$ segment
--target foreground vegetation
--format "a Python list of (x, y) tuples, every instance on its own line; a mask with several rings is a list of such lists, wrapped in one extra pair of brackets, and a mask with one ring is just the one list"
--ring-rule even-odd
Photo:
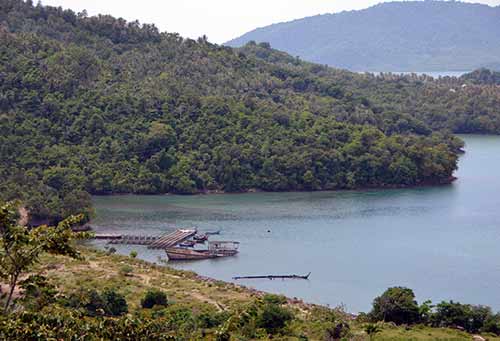
[[(57, 249), (46, 239), (31, 239), (22, 237), (47, 228), (27, 229), (16, 224), (17, 215), (12, 204), (0, 206), (0, 258), (0, 284), (16, 271), (20, 274), (11, 303), (6, 304), (6, 294), (0, 298), (5, 308), (0, 315), (0, 340), (146, 340), (187, 340), (191, 339), (228, 340), (270, 339), (301, 340), (471, 340), (473, 333), (479, 333), (491, 340), (500, 340), (500, 315), (493, 314), (489, 308), (444, 301), (434, 307), (428, 302), (418, 305), (411, 289), (393, 287), (374, 300), (372, 311), (368, 314), (350, 315), (340, 308), (334, 309), (304, 303), (299, 300), (263, 293), (233, 284), (200, 277), (195, 274), (145, 262), (135, 258), (116, 255), (112, 249), (100, 251), (82, 246), (75, 248), (73, 242), (67, 237), (70, 230), (68, 225), (77, 221), (73, 217), (58, 228), (51, 228), (53, 238), (58, 238)], [(11, 268), (3, 257), (23, 260), (26, 251), (34, 248), (44, 250), (30, 261)]]
[(496, 86), (469, 83), (456, 79), (433, 80), (423, 76), (361, 75), (304, 62), (262, 44), (250, 44), (239, 50), (212, 44), (203, 37), (195, 41), (170, 33), (160, 33), (155, 27), (106, 16), (89, 17), (85, 14), (16, 0), (7, 0), (0, 3), (0, 196), (5, 200), (22, 199), (28, 208), (32, 225), (47, 222), (56, 223), (69, 214), (83, 213), (86, 218), (91, 214), (90, 194), (135, 193), (194, 193), (211, 191), (351, 189), (365, 187), (397, 187), (450, 182), (457, 163), (457, 153), (464, 144), (449, 132), (500, 133), (500, 92)]

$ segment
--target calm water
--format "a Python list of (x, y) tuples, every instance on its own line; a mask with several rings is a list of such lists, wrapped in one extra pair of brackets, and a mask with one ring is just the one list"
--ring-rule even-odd
[[(191, 196), (133, 196), (95, 197), (97, 216), (94, 223), (98, 232), (116, 232), (134, 234), (160, 234), (177, 227), (196, 226), (201, 230), (223, 229), (221, 239), (238, 240), (242, 243), (239, 257), (179, 264), (173, 266), (196, 271), (201, 274), (228, 281), (235, 275), (284, 274), (291, 273), (302, 274), (313, 272), (309, 281), (275, 281), (263, 280), (238, 282), (259, 289), (299, 297), (307, 301), (335, 306), (343, 303), (350, 312), (368, 311), (373, 298), (390, 286), (401, 285), (413, 288), (419, 301), (453, 299), (468, 303), (487, 304), (500, 311), (500, 137), (465, 136), (467, 153), (461, 159), (457, 182), (450, 186), (399, 190), (378, 190), (346, 192), (288, 193), (268, 193)], [(128, 254), (132, 248), (137, 250), (140, 257), (154, 261), (164, 254), (135, 246), (129, 247), (119, 247), (119, 252)]]
[[(397, 74), (408, 75), (412, 74), (423, 75), (425, 74), (434, 78), (445, 77), (460, 77), (465, 74), (470, 72), (472, 71), (436, 71), (408, 72), (402, 72), (394, 71), (393, 74)], [(379, 74), (382, 72), (371, 72), (375, 74)], [(363, 73), (365, 72), (361, 72), (359, 73)]]

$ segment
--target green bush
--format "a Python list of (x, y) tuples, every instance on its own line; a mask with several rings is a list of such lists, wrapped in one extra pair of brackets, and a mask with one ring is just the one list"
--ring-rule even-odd
[(32, 275), (25, 280), (20, 283), (20, 287), (23, 289), (23, 294), (21, 300), (20, 300), (24, 307), (27, 309), (35, 311), (40, 310), (44, 307), (55, 302), (57, 293), (56, 287), (48, 281), (46, 277), (39, 275)]
[(93, 289), (91, 290), (82, 290), (72, 293), (68, 298), (65, 303), (66, 306), (80, 310), (83, 313), (88, 316), (120, 316), (128, 312), (128, 306), (125, 297), (113, 290), (109, 289), (105, 290), (102, 294)]
[(102, 297), (106, 305), (106, 309), (107, 315), (112, 316), (119, 316), (123, 315), (128, 312), (128, 305), (124, 296), (120, 294), (113, 290), (108, 289), (102, 293)]
[(197, 316), (197, 323), (198, 327), (203, 328), (208, 328), (206, 329), (217, 327), (221, 325), (224, 322), (230, 317), (230, 313), (226, 312), (215, 313), (211, 312), (204, 312)]
[(387, 289), (381, 296), (374, 299), (373, 308), (369, 315), (373, 321), (378, 321), (393, 322), (397, 324), (411, 324), (419, 321), (419, 308), (412, 290), (404, 287), (395, 287)]
[(325, 341), (338, 340), (342, 339), (348, 336), (350, 332), (350, 327), (347, 323), (343, 322), (342, 322), (334, 324), (332, 327), (326, 329), (325, 334)]
[(171, 326), (164, 320), (152, 319), (146, 316), (124, 316), (116, 318), (84, 318), (76, 312), (58, 307), (44, 312), (21, 312), (4, 316), (0, 315), (0, 340), (74, 340), (78, 339), (95, 340), (173, 340)]
[(132, 272), (133, 274), (133, 269), (132, 267), (128, 265), (125, 265), (120, 268), (119, 273), (124, 276), (131, 276)]
[(500, 335), (500, 313), (498, 313), (486, 319), (482, 328), (481, 327), (481, 332), (488, 333), (492, 333), (498, 335)]
[(267, 333), (274, 334), (280, 332), (285, 326), (287, 322), (291, 321), (293, 318), (293, 314), (287, 309), (280, 306), (276, 304), (266, 304), (263, 308), (257, 320), (257, 327), (265, 329)]
[(286, 297), (282, 295), (269, 294), (265, 294), (263, 297), (263, 301), (268, 304), (276, 304), (281, 305), (286, 303), (287, 301)]
[(154, 307), (155, 306), (167, 306), (168, 302), (167, 295), (163, 292), (159, 290), (153, 289), (147, 291), (144, 297), (141, 301), (141, 306), (146, 309), (150, 309)]

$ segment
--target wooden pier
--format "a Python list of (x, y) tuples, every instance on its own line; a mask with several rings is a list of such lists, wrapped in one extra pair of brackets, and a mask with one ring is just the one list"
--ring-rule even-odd
[(95, 234), (94, 239), (108, 240), (108, 244), (112, 244), (117, 245), (117, 244), (134, 245), (144, 245), (151, 249), (164, 249), (175, 246), (196, 235), (197, 231), (196, 229), (180, 229), (173, 232), (160, 236), (129, 235), (109, 234)]
[(156, 239), (151, 243), (149, 244), (148, 248), (153, 249), (164, 249), (175, 246), (196, 235), (197, 231), (196, 229), (181, 229), (174, 232), (160, 237)]
[(112, 239), (107, 243), (109, 244), (113, 244), (140, 245), (149, 245), (159, 237), (154, 236), (150, 236), (130, 235), (122, 235), (121, 238), (113, 239)]
[(93, 237), (93, 239), (106, 240), (118, 240), (122, 238), (124, 236), (117, 234), (95, 234)]

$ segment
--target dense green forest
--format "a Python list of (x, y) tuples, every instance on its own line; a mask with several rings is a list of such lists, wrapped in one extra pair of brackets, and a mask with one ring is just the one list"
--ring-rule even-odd
[(387, 72), (418, 71), (422, 72), (437, 71), (467, 71), (483, 67), (498, 68), (500, 60), (499, 26), (500, 6), (494, 7), (457, 1), (427, 1), (390, 1), (362, 10), (319, 15), (272, 25), (256, 29), (228, 42), (227, 46), (240, 47), (251, 41), (269, 42), (273, 47), (309, 61), (355, 71)]
[(63, 9), (37, 5), (19, 0), (2, 0), (0, 6), (0, 200), (22, 199), (29, 208), (32, 222), (58, 221), (67, 215), (83, 211), (88, 217), (91, 209), (90, 194), (135, 193), (196, 193), (209, 190), (242, 191), (253, 189), (276, 191), (408, 186), (449, 182), (457, 165), (457, 154), (463, 143), (449, 133), (455, 132), (500, 133), (500, 92), (497, 86), (476, 85), (453, 77), (436, 80), (423, 76), (362, 75), (304, 62), (262, 44), (249, 44), (239, 50), (212, 44), (204, 37), (197, 40), (184, 39), (177, 34), (161, 33), (153, 26), (102, 15), (93, 17)]

